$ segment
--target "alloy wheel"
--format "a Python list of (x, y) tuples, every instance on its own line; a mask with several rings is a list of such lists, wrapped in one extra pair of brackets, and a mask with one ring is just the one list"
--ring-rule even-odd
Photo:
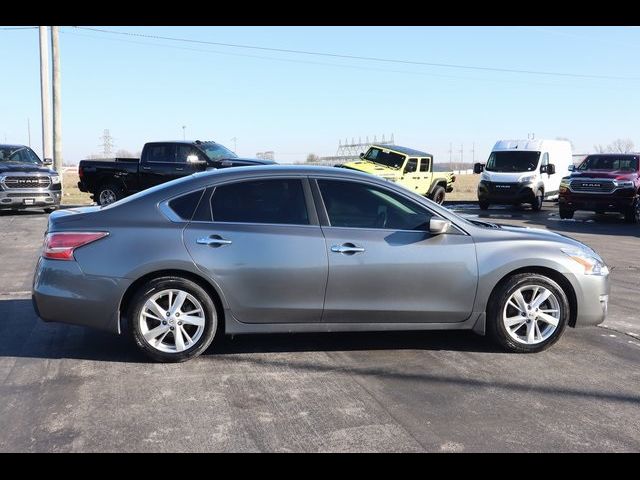
[(115, 202), (117, 197), (116, 196), (115, 192), (109, 189), (105, 189), (100, 192), (99, 201), (100, 205), (107, 205)]
[(529, 345), (535, 345), (543, 342), (553, 335), (561, 319), (561, 308), (558, 300), (552, 291), (540, 285), (524, 285), (511, 294), (503, 309), (503, 323), (509, 336), (518, 343)]

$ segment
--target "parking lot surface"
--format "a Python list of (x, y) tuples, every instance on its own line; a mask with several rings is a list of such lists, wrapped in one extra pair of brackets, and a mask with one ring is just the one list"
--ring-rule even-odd
[(481, 212), (474, 203), (457, 203), (451, 207), (460, 213), (496, 222), (551, 229), (582, 241), (598, 251), (613, 271), (609, 318), (601, 327), (567, 329), (562, 339), (548, 351), (530, 355), (503, 354), (486, 339), (469, 332), (430, 332), (266, 335), (219, 338), (204, 356), (183, 364), (152, 364), (136, 351), (128, 339), (79, 327), (44, 323), (35, 316), (30, 299), (31, 279), (48, 218), (40, 212), (0, 213), (0, 451), (306, 451), (640, 451), (640, 226), (624, 224), (618, 217), (577, 213), (574, 221), (561, 221), (551, 202), (540, 213), (506, 207)]

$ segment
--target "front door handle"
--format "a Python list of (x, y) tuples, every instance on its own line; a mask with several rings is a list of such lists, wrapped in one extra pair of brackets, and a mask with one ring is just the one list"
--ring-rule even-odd
[(352, 254), (365, 252), (365, 249), (357, 246), (351, 243), (346, 243), (342, 245), (333, 245), (330, 250), (335, 253), (347, 254), (348, 255)]
[(178, 171), (182, 171), (185, 169), (182, 167), (176, 167), (175, 170)]
[(218, 247), (226, 245), (232, 244), (232, 241), (224, 239), (218, 235), (213, 235), (209, 237), (203, 237), (196, 240), (197, 244), (210, 246), (214, 247)]

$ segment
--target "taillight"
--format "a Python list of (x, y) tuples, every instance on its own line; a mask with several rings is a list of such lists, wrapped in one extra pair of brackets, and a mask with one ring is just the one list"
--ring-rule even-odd
[(83, 167), (79, 165), (78, 170), (78, 175), (80, 180), (83, 180), (84, 173), (83, 171)]
[(61, 232), (59, 233), (50, 233), (46, 235), (44, 244), (43, 255), (44, 258), (70, 261), (74, 260), (73, 254), (75, 249), (93, 242), (107, 236), (109, 232)]

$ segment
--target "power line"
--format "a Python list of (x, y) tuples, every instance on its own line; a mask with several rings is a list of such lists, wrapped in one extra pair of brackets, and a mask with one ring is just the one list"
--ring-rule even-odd
[(478, 66), (420, 61), (377, 57), (372, 57), (343, 54), (268, 47), (199, 40), (175, 37), (170, 37), (129, 32), (116, 31), (98, 28), (74, 26), (73, 28), (105, 33), (180, 42), (221, 46), (225, 47), (298, 54), (357, 60), (427, 66), (443, 68), (450, 68), (523, 74), (583, 78), (627, 80), (640, 80), (638, 77), (629, 77), (611, 76), (562, 72), (557, 72), (526, 70)]

